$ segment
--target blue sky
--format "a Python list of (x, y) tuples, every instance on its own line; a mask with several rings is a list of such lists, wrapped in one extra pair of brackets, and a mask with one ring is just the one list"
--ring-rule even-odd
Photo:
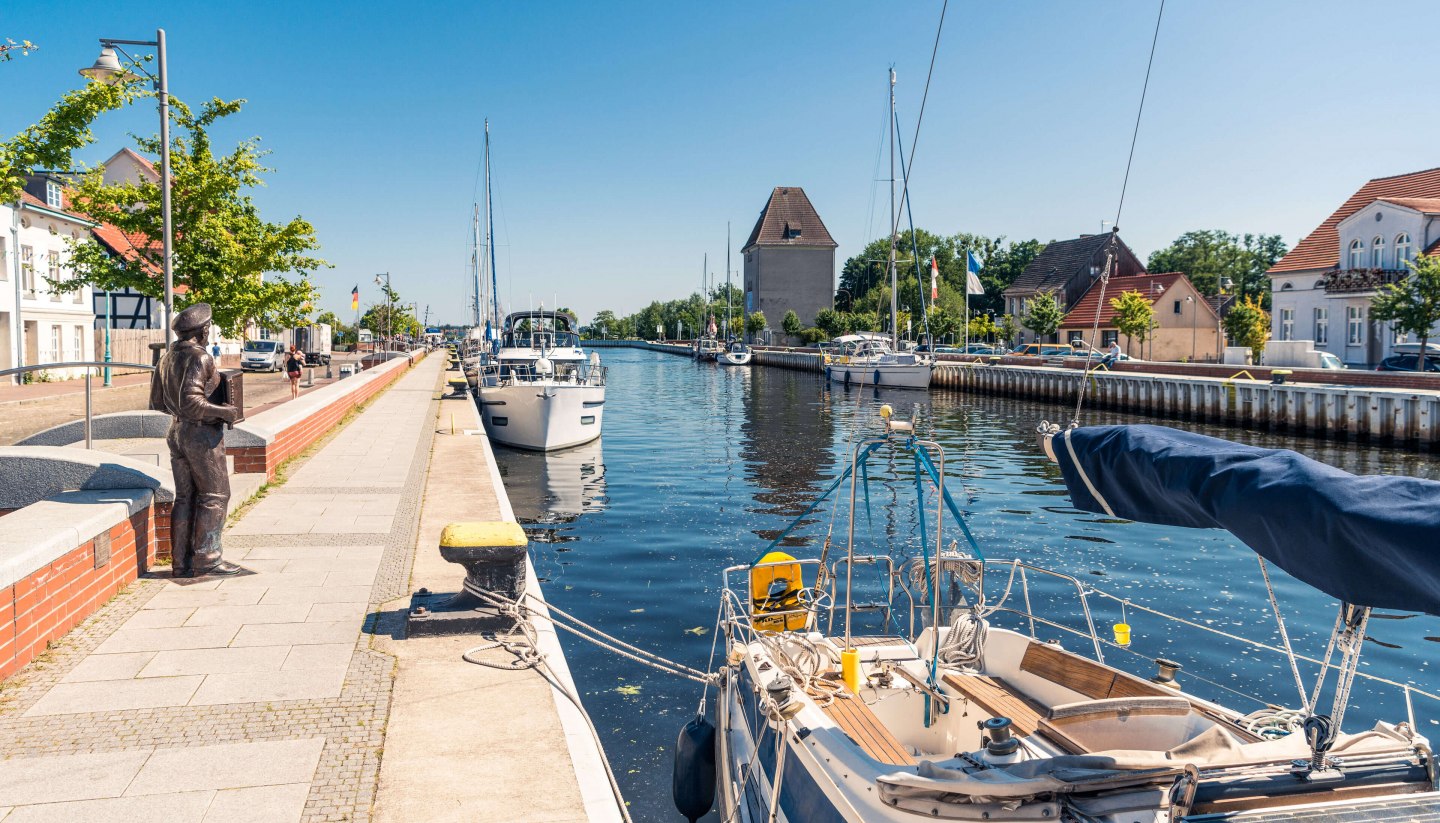
[[(626, 312), (697, 289), (703, 253), (723, 279), (726, 221), (732, 221), (737, 252), (774, 185), (803, 186), (840, 245), (839, 261), (883, 233), (884, 183), (877, 184), (887, 66), (897, 67), (900, 116), (908, 134), (917, 112), (940, 2), (419, 2), (150, 2), (71, 0), (63, 4), (9, 3), (0, 12), (0, 36), (37, 41), (42, 51), (0, 67), (0, 135), (33, 123), (95, 57), (98, 36), (145, 40), (158, 25), (168, 29), (173, 93), (187, 100), (242, 97), (250, 103), (218, 136), (262, 135), (275, 171), (255, 197), (270, 220), (300, 214), (315, 224), (331, 269), (317, 273), (323, 306), (347, 316), (349, 288), (359, 282), (365, 303), (377, 299), (373, 273), (388, 270), (403, 298), (431, 308), (432, 322), (465, 319), (472, 203), (479, 195), (482, 119), (492, 120), (500, 291), (512, 306), (559, 300), (587, 318), (602, 307)], [(1440, 113), (1427, 95), (1436, 8), (1432, 2), (1168, 0), (1121, 234), (1143, 257), (1190, 228), (1279, 233), (1292, 245), (1367, 179), (1440, 165)], [(1096, 231), (1114, 215), (1157, 3), (1023, 0), (1002, 3), (953, 1), (949, 10), (911, 186), (916, 223), (929, 229), (1047, 240)], [(108, 114), (83, 160), (96, 163), (127, 142), (127, 132), (155, 131), (153, 108)]]

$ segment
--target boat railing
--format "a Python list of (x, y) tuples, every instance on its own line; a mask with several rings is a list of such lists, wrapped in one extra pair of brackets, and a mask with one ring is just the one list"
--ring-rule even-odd
[[(740, 611), (748, 628), (752, 628), (756, 617), (785, 620), (794, 615), (814, 615), (818, 623), (820, 610), (833, 613), (834, 601), (832, 597), (812, 596), (808, 602), (802, 602), (798, 608), (756, 611), (756, 606), (749, 587), (752, 573), (757, 570), (780, 567), (801, 567), (802, 587), (807, 581), (807, 570), (809, 584), (804, 590), (821, 593), (819, 576), (824, 567), (819, 559), (793, 559), (773, 562), (731, 566), (722, 571), (722, 586), (726, 594), (742, 605)], [(731, 574), (743, 573), (744, 591), (737, 591), (732, 584)]]
[(533, 361), (517, 362), (501, 362), (493, 361), (480, 366), (481, 374), (493, 378), (501, 384), (510, 385), (521, 382), (529, 382), (552, 379), (560, 383), (571, 383), (588, 386), (604, 386), (608, 375), (608, 367), (587, 362), (552, 362), (552, 372), (542, 372), (534, 368)]
[[(987, 559), (983, 562), (988, 574), (998, 572), (1008, 578), (1005, 587), (997, 602), (986, 604), (987, 611), (1012, 615), (1029, 627), (1030, 638), (1039, 641), (1038, 627), (1043, 626), (1089, 642), (1098, 662), (1105, 663), (1104, 649), (1148, 659), (1154, 659), (1133, 648), (1130, 641), (1122, 643), (1097, 631), (1091, 599), (1105, 600), (1119, 609), (1122, 616), (1138, 612), (1258, 650), (1284, 657), (1288, 652), (1283, 648), (1174, 615), (1097, 588), (1072, 575), (1017, 560)], [(1030, 577), (1037, 574), (1060, 581), (1064, 590), (1073, 590), (1083, 618), (1083, 629), (1036, 613)], [(1355, 677), (1398, 690), (1403, 694), (1412, 729), (1415, 728), (1412, 696), (1421, 696), (1440, 703), (1440, 694), (1367, 672), (1357, 671)], [(1261, 703), (1268, 702), (1252, 694), (1244, 692), (1187, 669), (1187, 675), (1224, 691)], [(1339, 664), (1296, 653), (1296, 661), (1340, 672)], [(1013, 586), (1018, 580), (1022, 604), (1010, 605)]]

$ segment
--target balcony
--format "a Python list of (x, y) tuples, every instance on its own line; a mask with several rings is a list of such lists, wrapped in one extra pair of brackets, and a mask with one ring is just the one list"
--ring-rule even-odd
[(1381, 286), (1403, 281), (1408, 275), (1408, 269), (1375, 269), (1350, 269), (1335, 271), (1326, 281), (1325, 290), (1328, 295), (1372, 292)]

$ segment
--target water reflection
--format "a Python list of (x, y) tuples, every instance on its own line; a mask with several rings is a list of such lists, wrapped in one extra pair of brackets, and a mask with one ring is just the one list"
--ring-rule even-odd
[(605, 469), (602, 452), (602, 440), (598, 439), (589, 443), (564, 450), (544, 453), (496, 448), (496, 461), (517, 520), (526, 528), (532, 541), (547, 543), (569, 542), (579, 538), (562, 528), (586, 513), (605, 509)]

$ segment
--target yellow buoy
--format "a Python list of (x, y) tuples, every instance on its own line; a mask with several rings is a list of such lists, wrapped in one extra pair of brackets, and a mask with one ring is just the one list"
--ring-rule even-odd
[(893, 416), (893, 409), (888, 403), (881, 406), (879, 413), (881, 417), (887, 420)]

